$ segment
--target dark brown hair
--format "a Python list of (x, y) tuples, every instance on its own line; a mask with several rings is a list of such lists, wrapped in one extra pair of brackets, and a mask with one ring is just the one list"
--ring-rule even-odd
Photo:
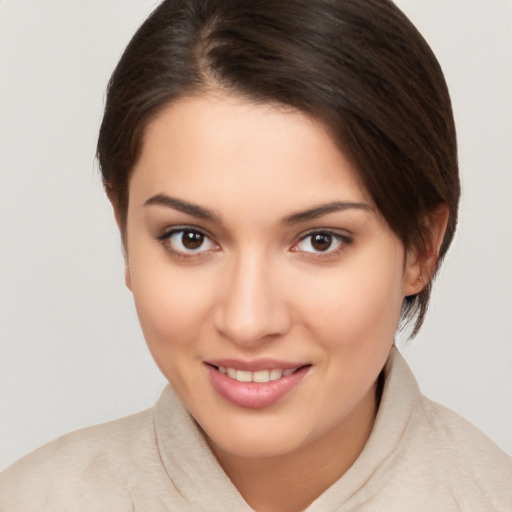
[[(342, 149), (354, 162), (362, 181), (383, 217), (405, 246), (426, 250), (427, 238), (425, 219), (440, 205), (448, 205), (450, 215), (439, 257), (441, 261), (454, 236), (460, 192), (455, 131), (450, 99), (441, 69), (427, 43), (403, 13), (390, 0), (164, 0), (138, 30), (126, 49), (110, 80), (97, 151), (105, 186), (119, 213), (122, 232), (125, 227), (130, 174), (141, 152), (145, 127), (156, 114), (177, 98), (219, 88), (255, 102), (280, 104), (290, 106), (326, 123)], [(401, 319), (416, 318), (413, 334), (417, 332), (424, 318), (431, 290), (431, 280), (421, 293), (405, 299)]]

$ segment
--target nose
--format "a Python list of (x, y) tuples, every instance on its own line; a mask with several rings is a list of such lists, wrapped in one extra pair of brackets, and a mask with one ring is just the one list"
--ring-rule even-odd
[(283, 335), (290, 329), (292, 321), (291, 311), (284, 297), (287, 284), (279, 280), (278, 269), (274, 269), (267, 259), (252, 253), (237, 258), (223, 276), (223, 281), (220, 285), (221, 293), (215, 310), (214, 321), (217, 331), (235, 343), (246, 347), (257, 346), (264, 342)]

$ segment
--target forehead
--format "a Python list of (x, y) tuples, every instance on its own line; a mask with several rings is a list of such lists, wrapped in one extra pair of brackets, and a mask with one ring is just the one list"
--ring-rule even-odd
[(245, 204), (246, 208), (261, 208), (265, 204), (279, 204), (286, 210), (329, 201), (342, 200), (371, 202), (354, 167), (334, 142), (327, 128), (320, 122), (302, 113), (274, 105), (250, 103), (237, 97), (218, 94), (182, 98), (164, 109), (147, 127), (141, 156), (135, 168), (130, 184), (130, 201), (142, 201), (155, 194), (162, 193), (217, 207), (221, 202), (226, 208), (230, 202)]

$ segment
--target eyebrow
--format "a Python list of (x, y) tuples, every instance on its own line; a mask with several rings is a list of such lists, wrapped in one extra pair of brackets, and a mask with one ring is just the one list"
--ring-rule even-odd
[(158, 205), (168, 207), (182, 212), (195, 217), (199, 219), (206, 220), (217, 223), (221, 223), (221, 217), (213, 211), (192, 203), (162, 194), (158, 194), (145, 201), (144, 206)]
[[(292, 214), (284, 218), (282, 222), (285, 225), (291, 225), (315, 219), (331, 213), (353, 209), (359, 210), (372, 211), (373, 209), (369, 204), (365, 203), (345, 201), (335, 201), (317, 206), (310, 209)], [(206, 220), (220, 224), (222, 221), (220, 216), (212, 210), (205, 208), (193, 203), (179, 199), (163, 194), (157, 194), (145, 201), (144, 206), (158, 205), (174, 209), (195, 217), (199, 219)]]
[(284, 218), (283, 223), (286, 225), (291, 225), (307, 221), (316, 219), (325, 215), (336, 212), (354, 209), (359, 210), (372, 211), (373, 209), (369, 204), (365, 203), (345, 201), (336, 201), (334, 202), (326, 203), (310, 209), (293, 214)]

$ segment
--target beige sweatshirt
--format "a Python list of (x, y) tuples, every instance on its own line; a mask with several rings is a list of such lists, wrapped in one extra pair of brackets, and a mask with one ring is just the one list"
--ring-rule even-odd
[[(55, 440), (17, 462), (0, 475), (0, 512), (161, 512), (168, 511), (243, 512), (251, 510), (216, 461), (196, 425), (171, 388), (167, 387), (153, 409), (110, 423), (84, 429)], [(351, 511), (386, 512), (512, 511), (512, 460), (481, 432), (456, 414), (422, 396), (415, 380), (402, 356), (394, 348), (387, 364), (387, 375), (380, 407), (372, 433), (360, 456), (348, 471), (307, 508), (307, 512), (347, 512)]]

